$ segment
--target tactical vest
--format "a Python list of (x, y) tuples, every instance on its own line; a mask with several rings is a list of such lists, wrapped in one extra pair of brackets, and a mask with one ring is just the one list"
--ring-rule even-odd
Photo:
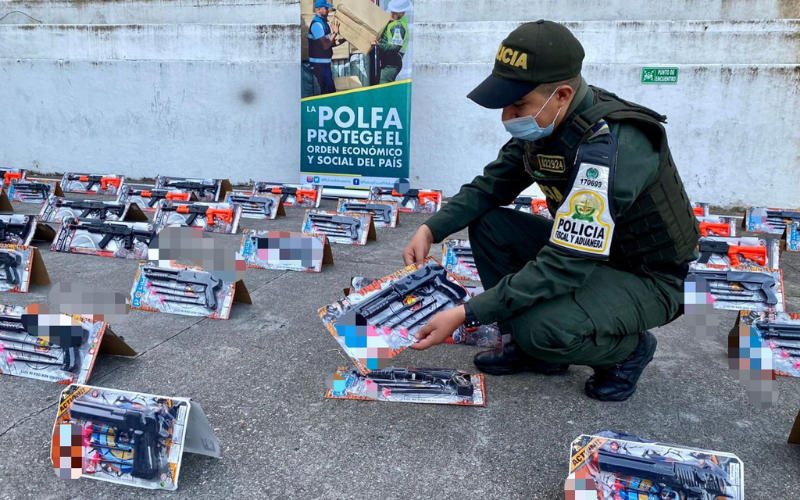
[(637, 198), (623, 216), (616, 215), (611, 207), (615, 225), (609, 258), (610, 266), (627, 271), (639, 271), (644, 268), (671, 273), (693, 259), (699, 237), (698, 225), (670, 152), (664, 127), (666, 117), (650, 109), (624, 100), (605, 90), (590, 86), (594, 106), (560, 125), (550, 141), (545, 146), (537, 147), (533, 142), (525, 142), (524, 166), (546, 195), (550, 213), (555, 215), (564, 197), (571, 191), (577, 172), (574, 166), (579, 147), (593, 135), (593, 129), (601, 120), (634, 122), (659, 149), (660, 162), (657, 177)]
[(390, 22), (382, 33), (380, 43), (389, 45), (400, 46), (400, 51), (381, 51), (379, 64), (381, 68), (388, 66), (402, 67), (402, 59), (408, 47), (408, 24), (407, 15), (401, 18)]
[(322, 44), (322, 39), (313, 39), (313, 35), (311, 33), (311, 29), (316, 22), (323, 26), (325, 38), (329, 37), (331, 30), (329, 24), (323, 20), (319, 16), (315, 16), (310, 25), (308, 34), (309, 58), (312, 59), (316, 59), (331, 60), (333, 55), (333, 47), (325, 49)]

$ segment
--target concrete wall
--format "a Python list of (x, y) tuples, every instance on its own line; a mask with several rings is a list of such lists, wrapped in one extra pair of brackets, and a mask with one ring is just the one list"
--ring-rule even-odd
[[(158, 174), (224, 176), (238, 182), (260, 179), (296, 181), (299, 168), (299, 3), (291, 1), (145, 1), (95, 1), (71, 2), (0, 2), (0, 166), (20, 166), (50, 172), (67, 170), (116, 171), (135, 177), (153, 177)], [(692, 198), (727, 206), (767, 202), (778, 205), (800, 205), (800, 144), (798, 140), (800, 95), (800, 1), (778, 0), (625, 2), (497, 0), (419, 0), (414, 3), (416, 20), (411, 174), (415, 185), (444, 188), (448, 195), (481, 170), (507, 138), (496, 111), (482, 110), (464, 96), (489, 73), (497, 44), (521, 21), (543, 17), (565, 22), (586, 47), (585, 77), (591, 82), (667, 114), (671, 146)], [(641, 66), (679, 66), (679, 85), (640, 85)]]

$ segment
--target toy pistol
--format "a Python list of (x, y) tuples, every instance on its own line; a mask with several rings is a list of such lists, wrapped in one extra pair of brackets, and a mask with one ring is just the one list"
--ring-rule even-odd
[(703, 264), (707, 263), (713, 254), (719, 254), (728, 255), (731, 265), (736, 266), (740, 265), (739, 256), (746, 258), (762, 266), (766, 266), (767, 254), (767, 249), (763, 246), (738, 246), (730, 245), (726, 242), (709, 240), (700, 240), (699, 245), (700, 257), (697, 262)]
[(730, 236), (730, 224), (724, 223), (700, 222), (699, 227), (701, 236)]
[[(600, 471), (649, 480), (653, 483), (662, 485), (661, 498), (681, 500), (715, 500), (719, 497), (732, 498), (725, 492), (729, 483), (727, 475), (722, 471), (709, 467), (665, 460), (657, 460), (641, 457), (621, 455), (601, 449), (595, 454), (595, 461)], [(672, 496), (663, 496), (665, 492)]]
[(51, 188), (49, 184), (37, 182), (26, 182), (16, 182), (13, 184), (15, 191), (24, 194), (26, 198), (35, 195), (39, 195), (35, 198), (45, 199), (49, 196)]
[(97, 214), (97, 219), (105, 220), (110, 213), (120, 218), (125, 210), (125, 205), (121, 204), (110, 204), (100, 201), (87, 200), (77, 201), (62, 199), (58, 199), (55, 203), (55, 207), (81, 211), (79, 218), (86, 218), (91, 214)]
[(392, 196), (402, 198), (401, 205), (404, 206), (413, 199), (418, 199), (420, 205), (424, 205), (429, 201), (437, 205), (441, 202), (441, 193), (433, 191), (423, 191), (416, 189), (408, 189), (404, 195), (392, 189)]
[(469, 398), (473, 396), (474, 390), (469, 373), (446, 369), (436, 368), (388, 368), (377, 371), (372, 371), (365, 375), (361, 375), (356, 368), (351, 369), (351, 374), (360, 378), (364, 378), (376, 383), (381, 389), (384, 396), (407, 394), (435, 396), (442, 395), (446, 396), (451, 395)]
[(740, 283), (743, 288), (750, 291), (759, 291), (763, 293), (766, 298), (765, 302), (769, 305), (774, 305), (778, 303), (778, 299), (773, 290), (777, 285), (774, 277), (768, 274), (754, 272), (732, 271), (700, 270), (696, 268), (693, 272), (699, 280), (710, 282)]
[(23, 174), (22, 172), (15, 172), (7, 171), (3, 173), (4, 181), (5, 186), (9, 186), (12, 181), (18, 181), (22, 180)]
[[(176, 295), (188, 298), (192, 298), (194, 294), (198, 294), (195, 287), (202, 287), (199, 291), (203, 293), (205, 298), (204, 306), (209, 309), (216, 310), (217, 304), (216, 293), (222, 286), (222, 281), (208, 273), (189, 269), (179, 269), (161, 268), (153, 266), (146, 266), (142, 269), (145, 276), (150, 282), (155, 284), (157, 290), (161, 283), (168, 282), (177, 284), (179, 286), (174, 288), (170, 287), (165, 288), (184, 293), (178, 294), (168, 292), (158, 291), (166, 295)], [(183, 302), (178, 300), (172, 300), (176, 302)]]
[(392, 207), (389, 205), (374, 203), (345, 202), (341, 205), (347, 212), (364, 213), (371, 213), (373, 216), (376, 222), (390, 222), (391, 220)]
[(155, 234), (155, 230), (148, 230), (136, 229), (123, 224), (117, 224), (96, 219), (81, 219), (80, 218), (70, 220), (67, 225), (72, 231), (83, 230), (93, 234), (102, 234), (103, 236), (97, 246), (101, 249), (105, 249), (110, 241), (116, 238), (122, 240), (124, 248), (128, 250), (132, 249), (134, 245), (134, 240), (143, 241), (148, 247)]
[(123, 408), (116, 406), (91, 402), (78, 399), (68, 408), (71, 419), (105, 425), (114, 429), (116, 436), (124, 435), (130, 440), (133, 451), (132, 469), (131, 476), (146, 480), (156, 479), (160, 471), (159, 455), (157, 447), (158, 439), (162, 437), (161, 427), (155, 410), (149, 410), (133, 408)]
[(0, 242), (6, 242), (10, 241), (10, 236), (13, 235), (17, 236), (20, 240), (24, 239), (26, 234), (28, 234), (34, 224), (34, 218), (27, 216), (22, 216), (22, 221), (14, 221), (15, 215), (11, 215), (8, 221), (0, 217)]
[(8, 250), (0, 250), (0, 266), (4, 273), (4, 281), (12, 285), (18, 285), (20, 282), (20, 275), (19, 268), (22, 263), (22, 256), (16, 252)]
[(212, 182), (211, 184), (195, 181), (180, 180), (176, 181), (171, 181), (166, 183), (165, 187), (169, 187), (181, 190), (195, 192), (199, 198), (204, 198), (206, 190), (207, 191), (215, 195), (217, 188), (217, 182)]
[(187, 201), (190, 199), (191, 193), (187, 192), (180, 192), (170, 191), (163, 189), (152, 189), (139, 191), (131, 189), (128, 194), (131, 196), (137, 196), (142, 198), (146, 198), (150, 201), (147, 202), (148, 207), (154, 207), (157, 202), (162, 199)]
[[(318, 191), (313, 189), (306, 190), (288, 186), (277, 186), (273, 187), (267, 187), (265, 192), (281, 195), (281, 202), (285, 203), (289, 196), (294, 196), (298, 204), (302, 204), (307, 199), (316, 202)], [(264, 193), (264, 190), (260, 191)]]
[(265, 215), (270, 215), (273, 209), (274, 201), (272, 198), (264, 197), (241, 195), (230, 195), (228, 199), (231, 203), (242, 205), (242, 211), (245, 213)]
[(311, 213), (307, 214), (314, 226), (322, 232), (334, 236), (344, 236), (356, 242), (359, 238), (359, 232), (361, 228), (361, 220), (355, 217), (343, 215), (334, 215), (322, 213)]
[(190, 226), (194, 223), (198, 216), (204, 216), (207, 226), (214, 226), (216, 219), (222, 220), (227, 224), (231, 224), (233, 217), (235, 211), (231, 208), (216, 208), (203, 205), (197, 205), (193, 204), (189, 205), (165, 206), (160, 209), (167, 212), (175, 212), (186, 216), (185, 223)]
[(78, 182), (86, 183), (85, 188), (86, 191), (91, 191), (93, 187), (99, 183), (101, 186), (101, 190), (107, 190), (109, 185), (113, 186), (118, 189), (120, 185), (121, 178), (117, 177), (105, 177), (101, 175), (67, 175), (67, 181), (80, 181)]

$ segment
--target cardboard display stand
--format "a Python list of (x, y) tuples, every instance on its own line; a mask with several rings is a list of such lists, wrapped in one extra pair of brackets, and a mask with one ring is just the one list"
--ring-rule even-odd
[(789, 444), (793, 444), (800, 445), (800, 413), (799, 411), (789, 435), (788, 442)]
[(125, 177), (112, 174), (91, 174), (87, 173), (65, 172), (59, 185), (64, 193), (71, 193), (95, 195), (109, 195), (114, 196), (118, 194), (122, 185), (125, 183)]
[(240, 253), (246, 261), (248, 268), (279, 270), (288, 270), (304, 272), (321, 272), (323, 264), (333, 265), (333, 257), (330, 245), (325, 235), (307, 235), (302, 233), (281, 231), (260, 231), (248, 229), (244, 231), (240, 249)]
[(6, 244), (0, 244), (0, 291), (27, 293), (31, 284), (40, 285), (51, 285), (50, 280), (43, 260), (37, 247)]
[(0, 188), (0, 212), (7, 213), (13, 213), (14, 211), (8, 192), (7, 188)]
[[(8, 198), (11, 202), (32, 203), (44, 203), (50, 195), (54, 195), (62, 198), (64, 194), (58, 181), (41, 179), (28, 178), (24, 181), (16, 181), (12, 182), (8, 190)], [(0, 210), (4, 210), (1, 205)]]
[[(188, 452), (217, 458), (221, 456), (219, 442), (207, 417), (200, 404), (188, 398), (162, 396), (76, 384), (72, 384), (62, 392), (52, 433), (51, 462), (61, 477), (74, 478), (84, 477), (129, 486), (151, 489), (177, 490), (183, 453)], [(76, 439), (82, 446), (75, 446)]]
[(148, 220), (146, 215), (137, 204), (90, 200), (68, 200), (51, 195), (41, 209), (39, 213), (39, 220), (43, 222), (59, 223), (65, 218), (73, 218), (96, 219), (114, 221), (135, 221), (144, 222)]

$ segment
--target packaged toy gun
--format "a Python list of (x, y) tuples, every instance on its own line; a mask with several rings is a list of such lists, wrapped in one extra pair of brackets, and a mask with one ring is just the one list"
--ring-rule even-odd
[(699, 227), (701, 236), (730, 236), (730, 225), (727, 223), (725, 223), (699, 222)]
[(7, 171), (3, 174), (5, 186), (9, 186), (12, 181), (18, 181), (22, 180), (23, 174), (22, 172), (15, 172)]
[(754, 324), (761, 334), (764, 339), (772, 339), (793, 340), (800, 341), (800, 323), (772, 323), (764, 321), (757, 321)]
[[(465, 298), (467, 292), (461, 287), (447, 279), (447, 273), (441, 265), (432, 263), (402, 278), (392, 282), (384, 289), (367, 299), (354, 305), (351, 311), (367, 319), (374, 317), (396, 304), (403, 304), (400, 308), (391, 311), (393, 317), (380, 325), (386, 328), (394, 328), (412, 317), (423, 312), (427, 313), (405, 328), (410, 329), (446, 306), (448, 302), (440, 303), (436, 301), (425, 304), (423, 298), (432, 296), (438, 291), (447, 295), (454, 301), (458, 302)], [(413, 294), (415, 300), (408, 301), (404, 300)], [(410, 310), (409, 314), (399, 314)]]
[(800, 222), (800, 212), (790, 211), (767, 210), (767, 222), (776, 227), (785, 227), (789, 223), (796, 222)]
[(101, 190), (107, 190), (109, 186), (113, 186), (118, 190), (120, 186), (121, 178), (117, 177), (105, 177), (101, 175), (69, 175), (65, 177), (69, 181), (77, 181), (85, 183), (85, 190), (90, 191), (99, 183), (101, 187)]
[(167, 206), (161, 207), (161, 210), (167, 212), (175, 212), (186, 216), (185, 223), (190, 226), (194, 223), (198, 216), (202, 216), (205, 220), (207, 226), (213, 226), (218, 219), (228, 224), (232, 223), (234, 212), (233, 208), (216, 208), (203, 205), (196, 205), (187, 205)]
[[(700, 279), (709, 282), (740, 283), (742, 287), (746, 290), (754, 292), (761, 292), (765, 297), (766, 304), (770, 305), (774, 305), (778, 303), (778, 299), (773, 290), (777, 285), (774, 277), (768, 274), (753, 272), (703, 270), (697, 269), (692, 272)], [(732, 295), (730, 294), (720, 293), (719, 295)]]
[(470, 247), (456, 246), (452, 248), (454, 254), (458, 259), (459, 263), (464, 262), (470, 264), (475, 264), (474, 257), (472, 251)]
[(333, 236), (342, 236), (347, 237), (354, 241), (359, 239), (359, 232), (361, 228), (361, 220), (350, 216), (340, 215), (321, 214), (312, 212), (308, 214), (309, 219), (313, 222), (314, 226), (321, 230), (326, 234)]
[(74, 420), (79, 420), (107, 426), (113, 429), (115, 437), (123, 436), (129, 440), (133, 452), (131, 476), (146, 480), (153, 480), (159, 475), (160, 469), (158, 445), (158, 440), (163, 437), (166, 432), (162, 430), (155, 410), (149, 410), (133, 408), (123, 408), (116, 406), (85, 401), (78, 399), (71, 406), (69, 410), (70, 417)]
[(155, 230), (147, 230), (135, 229), (126, 225), (110, 223), (97, 219), (72, 219), (67, 224), (68, 228), (73, 231), (82, 230), (94, 234), (102, 234), (103, 236), (97, 246), (101, 249), (105, 249), (110, 241), (115, 239), (121, 240), (125, 249), (130, 250), (134, 247), (134, 240), (141, 241), (149, 246), (151, 241), (155, 235)]
[(621, 455), (600, 449), (595, 456), (596, 463), (600, 471), (631, 477), (648, 480), (661, 487), (660, 498), (671, 500), (717, 500), (718, 497), (731, 498), (726, 492), (728, 484), (728, 478), (724, 472), (707, 467), (685, 463), (651, 459), (626, 455)]
[(163, 297), (165, 301), (171, 302), (201, 305), (209, 310), (216, 310), (217, 304), (216, 295), (223, 285), (222, 281), (208, 273), (189, 269), (179, 269), (161, 268), (153, 266), (145, 266), (142, 271), (150, 283), (149, 287)]
[(286, 186), (277, 186), (273, 187), (266, 187), (259, 192), (268, 192), (274, 194), (281, 195), (281, 202), (285, 203), (289, 196), (294, 196), (296, 199), (298, 204), (302, 204), (306, 200), (310, 200), (316, 203), (318, 191), (313, 189), (307, 190)]
[(143, 190), (139, 191), (131, 189), (129, 193), (130, 196), (136, 196), (149, 199), (147, 203), (148, 207), (154, 207), (158, 201), (162, 199), (173, 200), (189, 201), (191, 193), (187, 192), (180, 192), (170, 191), (163, 189), (157, 189)]
[(362, 213), (372, 213), (373, 217), (376, 222), (383, 222), (387, 223), (391, 222), (392, 207), (388, 205), (373, 203), (346, 202), (341, 205), (347, 212)]
[(16, 252), (5, 250), (0, 250), (0, 268), (2, 268), (4, 275), (3, 280), (12, 285), (18, 285), (20, 282), (20, 277), (19, 268), (22, 263), (22, 256)]
[(514, 210), (518, 211), (527, 206), (531, 206), (531, 212), (535, 214), (539, 214), (543, 210), (548, 210), (547, 201), (542, 199), (536, 199), (532, 197), (517, 197), (514, 201)]
[(231, 194), (228, 199), (229, 202), (239, 204), (242, 206), (242, 212), (249, 214), (270, 215), (275, 201), (271, 198), (254, 196), (240, 195)]
[(203, 197), (207, 191), (215, 195), (217, 188), (217, 184), (213, 182), (210, 184), (194, 181), (182, 181), (173, 181), (169, 182), (164, 186), (182, 190), (195, 192), (199, 198)]
[(5, 353), (7, 362), (19, 361), (29, 363), (58, 366), (61, 370), (73, 372), (80, 367), (80, 344), (76, 341), (77, 345), (63, 346), (48, 342), (41, 338), (29, 334), (19, 317), (13, 316), (0, 316), (0, 353)]
[(701, 216), (701, 217), (705, 215), (705, 212), (704, 207), (700, 206), (695, 206), (697, 207), (693, 207), (693, 212), (695, 216)]
[(722, 241), (704, 240), (700, 240), (699, 245), (700, 257), (697, 262), (703, 264), (708, 263), (713, 254), (728, 255), (731, 265), (736, 266), (740, 265), (739, 256), (746, 258), (762, 266), (766, 266), (767, 256), (767, 248), (763, 246), (734, 246)]
[(12, 235), (16, 236), (22, 241), (32, 228), (35, 222), (33, 218), (28, 216), (23, 216), (21, 221), (14, 221), (15, 216), (12, 215), (9, 220), (0, 219), (0, 242), (9, 242)]
[(114, 215), (118, 218), (121, 218), (125, 210), (125, 204), (108, 204), (101, 201), (95, 201), (89, 200), (77, 201), (60, 199), (55, 201), (55, 207), (78, 211), (81, 211), (79, 218), (85, 218), (90, 215), (96, 215), (98, 220), (106, 220), (109, 214)]
[(418, 189), (408, 189), (404, 195), (393, 189), (391, 190), (380, 188), (377, 191), (379, 195), (383, 195), (392, 194), (390, 196), (402, 198), (401, 206), (405, 206), (413, 199), (418, 199), (420, 204), (424, 206), (426, 202), (431, 202), (437, 205), (441, 202), (441, 193), (433, 191), (422, 191)]
[(15, 192), (21, 193), (27, 198), (34, 198), (45, 200), (50, 195), (51, 187), (49, 184), (34, 182), (16, 182), (14, 185)]
[(367, 379), (377, 384), (381, 389), (383, 396), (412, 394), (416, 396), (424, 395), (433, 396), (449, 396), (472, 397), (474, 392), (470, 374), (454, 370), (435, 368), (389, 368), (377, 371), (372, 371), (366, 375), (361, 375), (357, 369), (351, 368), (351, 374), (362, 379)]

